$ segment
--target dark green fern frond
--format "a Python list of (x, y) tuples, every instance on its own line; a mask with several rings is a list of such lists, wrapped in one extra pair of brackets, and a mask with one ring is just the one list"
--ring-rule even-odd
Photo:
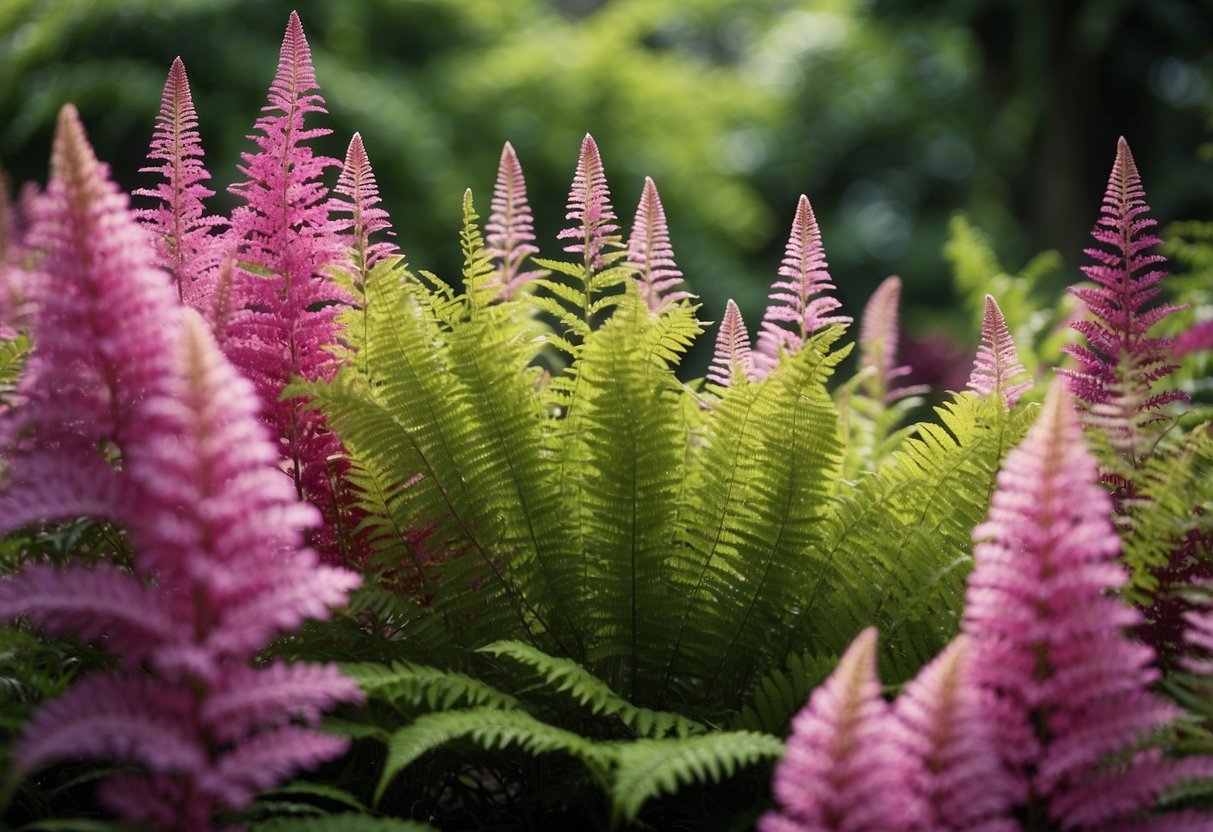
[(376, 788), (374, 799), (377, 804), (393, 780), (402, 770), (429, 752), (459, 739), (466, 739), (486, 750), (515, 746), (532, 756), (553, 752), (563, 752), (581, 761), (598, 782), (605, 786), (610, 759), (608, 751), (581, 736), (541, 721), (520, 710), (504, 710), (488, 707), (439, 712), (423, 715), (394, 733), (390, 739), (384, 771)]
[(861, 480), (853, 493), (843, 496), (830, 518), (824, 544), (817, 557), (832, 566), (806, 587), (788, 651), (810, 648), (840, 654), (863, 626), (878, 625), (886, 647), (887, 679), (907, 679), (955, 634), (963, 601), (964, 581), (971, 567), (972, 530), (985, 515), (1003, 455), (1025, 432), (1036, 409), (1022, 407), (1007, 415), (998, 401), (964, 393), (936, 409), (941, 424), (924, 421), (883, 469)]
[(667, 610), (666, 562), (672, 545), (687, 437), (678, 382), (663, 360), (656, 360), (657, 346), (646, 348), (645, 333), (659, 323), (631, 285), (626, 300), (614, 317), (588, 339), (578, 366), (580, 396), (571, 417), (564, 422), (568, 432), (562, 439), (563, 464), (577, 481), (565, 485), (577, 499), (574, 514), (580, 571), (574, 610), (579, 626), (586, 627), (588, 665), (632, 699), (654, 681), (670, 642), (661, 620)]
[(720, 782), (741, 769), (762, 761), (777, 759), (785, 753), (784, 743), (776, 737), (766, 734), (747, 731), (722, 731), (687, 738), (638, 740), (617, 746), (617, 767), (610, 791), (614, 819), (634, 820), (648, 800), (662, 794), (672, 794), (688, 784)]
[(829, 674), (837, 664), (837, 656), (820, 657), (811, 652), (790, 654), (784, 668), (771, 670), (760, 678), (754, 690), (751, 701), (738, 712), (730, 724), (733, 729), (755, 731), (785, 737), (790, 729), (790, 718), (805, 706), (811, 693)]
[(359, 812), (307, 817), (280, 817), (254, 824), (251, 828), (254, 832), (437, 832), (436, 828), (422, 822), (389, 818), (378, 818)]
[(695, 457), (691, 487), (679, 515), (678, 546), (670, 560), (677, 619), (661, 688), (669, 689), (686, 680), (701, 688), (691, 698), (734, 700), (753, 674), (782, 661), (779, 633), (786, 633), (814, 575), (824, 569), (814, 558), (823, 529), (829, 489), (838, 474), (842, 453), (835, 408), (823, 384), (848, 350), (830, 351), (843, 329), (832, 326), (810, 340), (802, 350), (785, 360), (762, 382), (730, 388), (708, 416), (702, 452)]
[(368, 699), (396, 705), (418, 706), (423, 704), (430, 709), (448, 710), (456, 706), (486, 706), (501, 709), (515, 708), (520, 704), (516, 698), (466, 674), (405, 662), (396, 661), (388, 665), (377, 663), (341, 664), (342, 672), (354, 679)]
[(636, 707), (619, 696), (606, 684), (573, 660), (550, 656), (526, 644), (516, 641), (501, 641), (480, 648), (480, 652), (496, 656), (506, 656), (534, 670), (541, 678), (545, 685), (587, 707), (596, 715), (616, 717), (638, 737), (660, 737), (670, 733), (682, 736), (703, 732), (704, 726), (679, 714)]
[(467, 300), (470, 316), (474, 317), (493, 300), (499, 288), (494, 282), (495, 272), (490, 256), (486, 250), (483, 236), (477, 223), (479, 216), (474, 209), (472, 190), (466, 189), (463, 199), (463, 222), (460, 234), (461, 249), (463, 256), (463, 269), (464, 293)]

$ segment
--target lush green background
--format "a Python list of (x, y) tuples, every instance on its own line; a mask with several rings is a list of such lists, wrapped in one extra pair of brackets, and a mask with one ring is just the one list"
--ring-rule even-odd
[(180, 53), (190, 74), (217, 191), (237, 178), (235, 166), (274, 72), (276, 52), (290, 8), (297, 6), (309, 36), (334, 132), (323, 149), (339, 157), (354, 129), (363, 134), (405, 251), (415, 266), (454, 272), (460, 194), (470, 185), (485, 214), (501, 143), (512, 140), (524, 165), (546, 253), (552, 254), (580, 138), (588, 130), (599, 140), (619, 214), (629, 222), (645, 175), (654, 177), (666, 202), (676, 254), (712, 319), (732, 295), (754, 322), (775, 271), (798, 194), (808, 193), (818, 214), (840, 294), (853, 315), (882, 277), (898, 272), (907, 280), (908, 330), (922, 336), (946, 326), (950, 281), (941, 250), (950, 214), (962, 209), (993, 235), (1004, 263), (1015, 269), (1037, 249), (1059, 248), (1067, 263), (1056, 285), (1072, 282), (1120, 134), (1130, 139), (1157, 215), (1165, 221), (1212, 214), (1213, 171), (1196, 150), (1208, 137), (1213, 85), (1213, 7), (1205, 0), (944, 0), (379, 0), (333, 3), (281, 0), (0, 0), (0, 160), (16, 180), (44, 178), (52, 117), (64, 100), (78, 104), (99, 150), (124, 185), (135, 188), (168, 64)]

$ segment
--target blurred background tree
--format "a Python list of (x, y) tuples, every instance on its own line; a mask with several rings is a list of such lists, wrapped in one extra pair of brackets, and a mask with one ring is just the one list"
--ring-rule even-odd
[(591, 131), (602, 149), (617, 212), (630, 222), (646, 174), (661, 188), (677, 257), (710, 320), (720, 316), (726, 298), (735, 296), (753, 327), (778, 264), (797, 197), (802, 191), (813, 201), (844, 306), (856, 316), (875, 284), (892, 272), (905, 279), (906, 331), (927, 338), (949, 329), (971, 340), (977, 321), (956, 321), (947, 264), (941, 254), (951, 214), (962, 210), (993, 236), (998, 257), (1015, 269), (1040, 248), (1058, 248), (1066, 264), (1052, 278), (1058, 287), (1074, 279), (1120, 134), (1129, 138), (1160, 220), (1213, 216), (1213, 171), (1194, 152), (1208, 137), (1213, 83), (1213, 5), (1207, 0), (492, 0), (365, 0), (339, 3), (269, 0), (0, 0), (0, 160), (15, 181), (44, 179), (53, 115), (65, 100), (77, 103), (99, 152), (127, 188), (137, 187), (168, 65), (180, 53), (190, 75), (219, 211), (231, 205), (225, 192), (274, 72), (278, 45), (290, 8), (299, 8), (335, 129), (321, 149), (340, 158), (354, 129), (362, 132), (404, 251), (413, 265), (450, 274), (456, 269), (460, 194), (470, 185), (486, 214), (500, 145), (511, 140), (522, 160), (545, 254), (553, 254), (581, 135)]

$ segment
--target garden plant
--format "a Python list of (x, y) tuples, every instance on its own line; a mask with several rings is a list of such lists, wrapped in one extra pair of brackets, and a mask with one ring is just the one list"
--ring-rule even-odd
[[(270, 91), (230, 190), (235, 209), (216, 214), (188, 76), (180, 58), (170, 66), (141, 187), (126, 196), (112, 180), (72, 103), (60, 110), (46, 182), (0, 191), (0, 586), (4, 818), (24, 830), (744, 829), (897, 832), (1213, 830), (1213, 438), (1204, 396), (1213, 234), (1206, 223), (1180, 225), (1164, 247), (1127, 140), (1108, 140), (1110, 172), (1082, 272), (1064, 298), (1048, 298), (1032, 269), (1006, 274), (980, 231), (958, 216), (946, 252), (980, 335), (965, 390), (939, 393), (909, 382), (898, 352), (900, 279), (888, 276), (861, 311), (843, 308), (810, 199), (800, 197), (762, 319), (748, 327), (736, 303), (704, 310), (679, 267), (657, 183), (646, 178), (634, 216), (616, 213), (606, 173), (610, 149), (582, 139), (557, 239), (538, 240), (519, 147), (505, 144), (490, 198), (462, 194), (461, 274), (443, 276), (410, 264), (380, 199), (369, 152), (391, 153), (391, 136), (352, 135), (343, 162), (315, 152), (327, 112), (300, 17), (291, 14)], [(716, 345), (704, 379), (679, 373), (687, 349), (704, 337)], [(1164, 249), (1191, 273), (1171, 278)]]

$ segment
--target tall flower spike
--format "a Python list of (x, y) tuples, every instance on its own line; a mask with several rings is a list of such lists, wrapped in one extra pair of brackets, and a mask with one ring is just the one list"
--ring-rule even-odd
[(907, 774), (907, 792), (915, 806), (914, 814), (924, 820), (921, 829), (936, 832), (1017, 832), (1021, 828), (1011, 815), (1011, 807), (1024, 797), (1016, 791), (1016, 781), (1005, 776), (983, 691), (973, 682), (971, 664), (972, 647), (969, 638), (961, 634), (907, 686), (894, 704), (895, 723), (890, 739), (901, 748)]
[(751, 352), (749, 336), (739, 309), (733, 300), (729, 299), (726, 305), (726, 310), (717, 336), (714, 356), (706, 376), (708, 380), (725, 387), (733, 386), (735, 382), (748, 380), (751, 370)]
[(564, 247), (564, 251), (582, 255), (583, 262), (589, 272), (596, 272), (608, 265), (609, 249), (621, 249), (620, 228), (610, 200), (610, 194), (598, 146), (588, 133), (583, 140), (572, 186), (568, 198), (565, 218), (574, 224), (558, 233), (558, 239), (573, 240)]
[(1187, 400), (1180, 390), (1154, 390), (1177, 367), (1169, 360), (1173, 340), (1148, 335), (1153, 326), (1179, 308), (1165, 303), (1145, 308), (1159, 294), (1166, 258), (1148, 251), (1162, 241), (1150, 230), (1158, 224), (1146, 214), (1149, 209), (1136, 165), (1126, 141), (1121, 137), (1099, 217), (1091, 235), (1099, 245), (1084, 250), (1095, 262), (1082, 270), (1097, 285), (1071, 287), (1070, 291), (1085, 304), (1091, 315), (1070, 325), (1087, 339), (1087, 346), (1072, 344), (1065, 347), (1077, 362), (1077, 369), (1062, 371), (1072, 393), (1086, 405), (1089, 424), (1106, 432), (1117, 450), (1135, 459), (1147, 441), (1140, 428), (1163, 417), (1157, 411), (1169, 402)]
[(350, 218), (342, 227), (353, 239), (351, 247), (354, 267), (363, 279), (380, 260), (398, 253), (396, 245), (389, 241), (371, 241), (371, 236), (381, 231), (393, 237), (388, 212), (378, 205), (381, 201), (375, 177), (360, 133), (355, 132), (349, 145), (334, 194), (332, 210), (339, 213), (348, 211)]
[(534, 243), (533, 219), (526, 192), (526, 185), (521, 166), (512, 145), (506, 141), (501, 153), (491, 206), (491, 211), (486, 227), (486, 251), (492, 259), (496, 270), (496, 282), (500, 287), (497, 297), (508, 300), (523, 285), (548, 273), (542, 270), (523, 270), (523, 262), (540, 250)]
[(22, 280), (32, 307), (29, 321), (35, 346), (17, 385), (21, 406), (0, 417), (0, 448), (8, 465), (8, 483), (0, 499), (0, 528), (11, 529), (37, 519), (56, 519), (84, 514), (117, 517), (121, 512), (120, 487), (108, 452), (122, 447), (134, 430), (134, 410), (164, 369), (171, 343), (165, 323), (178, 307), (165, 274), (156, 267), (145, 237), (127, 210), (127, 202), (94, 154), (74, 106), (65, 105), (59, 113), (47, 190), (34, 204), (29, 244), (42, 252), (36, 269)]
[(898, 311), (901, 287), (900, 277), (890, 276), (883, 281), (873, 293), (865, 307), (861, 322), (859, 342), (861, 370), (865, 372), (864, 387), (873, 399), (889, 403), (911, 396), (927, 392), (927, 386), (895, 388), (894, 381), (912, 372), (910, 367), (896, 365), (899, 336)]
[(337, 316), (353, 299), (327, 275), (328, 268), (345, 262), (348, 252), (339, 224), (330, 218), (332, 203), (320, 177), (338, 161), (314, 154), (306, 142), (332, 132), (326, 129), (304, 129), (305, 115), (325, 112), (312, 67), (310, 50), (297, 14), (292, 11), (281, 49), (279, 65), (262, 116), (256, 121), (255, 152), (242, 154), (245, 180), (229, 189), (247, 203), (232, 214), (232, 231), (238, 260), (255, 268), (235, 273), (229, 304), (234, 311), (223, 344), (230, 358), (254, 383), (264, 404), (265, 418), (282, 443), (287, 465), (298, 495), (318, 506), (326, 521), (316, 540), (329, 560), (341, 559), (341, 517), (332, 483), (341, 473), (341, 446), (316, 412), (305, 408), (300, 398), (281, 399), (287, 383), (296, 376), (311, 380), (332, 378), (338, 362), (331, 348), (338, 340)]
[(141, 173), (158, 173), (162, 180), (153, 188), (139, 188), (133, 194), (158, 200), (157, 207), (136, 212), (143, 225), (151, 231), (160, 263), (172, 274), (180, 299), (199, 309), (210, 288), (207, 284), (219, 257), (219, 239), (211, 231), (225, 222), (222, 218), (205, 214), (204, 201), (215, 193), (202, 184), (211, 178), (202, 161), (204, 155), (198, 130), (198, 121), (184, 64), (178, 56), (172, 64), (165, 85), (148, 158), (157, 163), (140, 169)]
[[(974, 530), (976, 545), (963, 626), (972, 639), (975, 680), (992, 695), (990, 717), (998, 727), (1008, 771), (1027, 788), (1027, 802), (1042, 806), (1059, 829), (1103, 831), (1150, 809), (1162, 791), (1213, 772), (1213, 763), (1206, 757), (1167, 762), (1154, 752), (1137, 753), (1143, 738), (1179, 715), (1177, 708), (1151, 692), (1153, 650), (1126, 637), (1125, 631), (1141, 618), (1114, 593), (1127, 579), (1118, 559), (1119, 540), (1110, 519), (1111, 498), (1098, 484), (1097, 464), (1083, 442), (1082, 430), (1067, 391), (1054, 384), (1033, 428), (1019, 446), (1009, 453), (1000, 474), (987, 521)], [(1191, 818), (1171, 815), (1167, 819), (1177, 823)]]
[(802, 347), (806, 339), (822, 327), (834, 323), (848, 324), (853, 320), (848, 316), (828, 314), (842, 305), (837, 299), (826, 293), (834, 289), (829, 272), (817, 222), (808, 199), (801, 194), (782, 263), (777, 274), (784, 279), (773, 282), (754, 353), (754, 370), (759, 377), (765, 376), (776, 363), (781, 352), (795, 353)]
[(885, 736), (890, 726), (889, 708), (882, 698), (876, 671), (876, 631), (871, 627), (860, 634), (844, 654), (830, 678), (813, 693), (807, 706), (794, 717), (786, 755), (775, 768), (773, 790), (780, 808), (763, 816), (756, 827), (761, 832), (897, 832), (911, 828), (910, 806), (899, 780), (900, 762)]
[(164, 324), (178, 338), (169, 368), (137, 410), (140, 431), (126, 442), (124, 470), (140, 507), (124, 519), (136, 552), (134, 575), (112, 569), (34, 567), (13, 577), (0, 595), (0, 618), (22, 613), (51, 633), (106, 634), (105, 648), (124, 652), (125, 668), (89, 676), (34, 716), (16, 747), (15, 768), (26, 773), (54, 761), (84, 757), (134, 763), (142, 770), (104, 783), (100, 797), (124, 818), (165, 830), (209, 830), (215, 810), (247, 808), (257, 790), (273, 785), (294, 771), (343, 753), (346, 741), (308, 729), (332, 703), (359, 700), (357, 687), (333, 668), (275, 663), (254, 667), (251, 659), (274, 638), (309, 618), (323, 618), (359, 582), (354, 574), (318, 566), (314, 553), (301, 547), (301, 526), (316, 522), (315, 510), (298, 501), (277, 468), (277, 454), (256, 417), (259, 403), (249, 384), (222, 356), (199, 317), (190, 312), (185, 319), (169, 315)]
[(1014, 343), (1001, 310), (992, 295), (987, 294), (981, 333), (981, 343), (977, 352), (968, 387), (981, 396), (999, 395), (1008, 410), (1013, 408), (1021, 395), (1033, 385), (1031, 378), (1018, 383), (1012, 383), (1012, 379), (1026, 372), (1018, 357)]
[(683, 276), (674, 259), (666, 217), (656, 186), (651, 178), (646, 177), (628, 245), (628, 267), (637, 273), (641, 294), (652, 311), (659, 311), (663, 306), (693, 297), (688, 291), (674, 288), (683, 284)]

